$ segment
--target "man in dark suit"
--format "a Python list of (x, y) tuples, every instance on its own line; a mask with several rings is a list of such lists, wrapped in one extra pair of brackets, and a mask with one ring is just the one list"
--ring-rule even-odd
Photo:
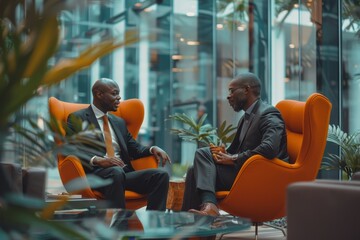
[[(70, 115), (68, 119), (68, 125), (69, 129), (75, 131), (72, 122), (76, 117), (91, 124), (92, 124), (103, 133), (100, 138), (106, 143), (107, 133), (108, 135), (109, 143), (102, 149), (102, 153), (98, 155), (89, 152), (85, 153), (87, 157), (81, 157), (83, 164), (86, 174), (92, 173), (104, 179), (111, 178), (112, 184), (96, 189), (96, 190), (102, 193), (112, 206), (109, 207), (121, 208), (125, 208), (125, 190), (129, 190), (148, 195), (147, 210), (165, 210), (169, 181), (169, 175), (164, 169), (150, 169), (135, 171), (131, 165), (131, 160), (147, 156), (154, 155), (160, 164), (164, 166), (166, 162), (172, 163), (167, 153), (157, 146), (146, 147), (138, 143), (129, 132), (123, 119), (107, 113), (110, 111), (116, 111), (120, 103), (120, 91), (117, 83), (110, 79), (103, 78), (96, 81), (92, 88), (93, 102), (88, 108), (78, 111)], [(104, 125), (104, 121), (110, 123)]]
[(194, 163), (187, 172), (184, 199), (182, 209), (205, 215), (219, 215), (219, 211), (215, 194), (216, 191), (226, 190), (230, 189), (240, 169), (246, 160), (255, 154), (259, 154), (269, 159), (277, 157), (288, 162), (287, 141), (284, 122), (279, 111), (274, 107), (264, 102), (260, 98), (260, 92), (261, 88), (260, 81), (257, 76), (252, 73), (244, 73), (239, 75), (228, 84), (229, 94), (227, 98), (231, 107), (237, 112), (243, 110), (245, 112), (239, 123), (236, 135), (233, 141), (227, 149), (221, 151), (219, 147), (213, 146), (198, 149), (195, 154)]

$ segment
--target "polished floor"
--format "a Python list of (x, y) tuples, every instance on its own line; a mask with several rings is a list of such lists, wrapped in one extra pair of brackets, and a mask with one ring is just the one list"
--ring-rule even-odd
[[(257, 239), (260, 240), (286, 240), (286, 237), (280, 230), (266, 226), (259, 226), (258, 231), (258, 235)], [(216, 239), (217, 240), (254, 240), (255, 238), (255, 227), (251, 227), (250, 229), (244, 231), (236, 232), (222, 236), (218, 235)]]

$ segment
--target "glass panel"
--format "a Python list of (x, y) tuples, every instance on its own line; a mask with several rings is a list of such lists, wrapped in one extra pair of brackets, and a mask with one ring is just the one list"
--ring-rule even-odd
[[(359, 120), (360, 116), (360, 109), (358, 105), (360, 101), (359, 93), (360, 91), (360, 58), (359, 54), (360, 50), (360, 1), (342, 1), (342, 16), (343, 16), (341, 29), (342, 37), (342, 63), (341, 80), (340, 84), (342, 91), (340, 118), (340, 125), (342, 130), (352, 135), (360, 132), (360, 124)], [(360, 161), (359, 156), (359, 144), (356, 152), (349, 152), (347, 158), (348, 165), (352, 165), (352, 171), (359, 170)], [(360, 140), (359, 137), (355, 141), (358, 145)], [(344, 178), (346, 178), (346, 174), (342, 173)], [(356, 163), (358, 167), (355, 169)], [(348, 163), (353, 162), (353, 165)]]
[(251, 71), (258, 75), (262, 82), (262, 99), (268, 102), (270, 94), (270, 82), (269, 75), (270, 71), (269, 58), (269, 36), (268, 32), (269, 20), (269, 10), (270, 5), (269, 1), (232, 1), (218, 0), (216, 17), (217, 21), (216, 25), (217, 73), (217, 87), (215, 89), (218, 101), (217, 108), (218, 124), (225, 120), (229, 123), (236, 125), (242, 113), (235, 113), (229, 105), (227, 100), (228, 90), (228, 84), (238, 73)]
[(342, 20), (342, 57), (343, 61), (342, 82), (343, 95), (342, 128), (345, 132), (353, 133), (360, 130), (360, 123), (358, 119), (360, 118), (360, 109), (357, 105), (360, 101), (359, 93), (360, 91), (360, 55), (358, 54), (360, 51), (360, 3), (356, 3), (353, 1), (343, 1), (342, 10), (343, 19)]
[[(170, 155), (175, 163), (186, 165), (192, 163), (193, 155), (197, 145), (183, 141), (169, 132), (174, 123), (166, 120), (170, 114), (184, 113), (196, 119), (199, 110), (205, 110), (210, 124), (217, 126), (225, 120), (229, 123), (236, 125), (242, 113), (235, 113), (227, 101), (227, 86), (230, 80), (240, 72), (251, 71), (257, 74), (263, 82), (262, 98), (275, 105), (279, 101), (286, 98), (304, 100), (313, 92), (320, 92), (325, 94), (333, 104), (331, 122), (335, 124), (340, 122), (344, 130), (352, 133), (360, 128), (358, 118), (360, 111), (356, 104), (360, 100), (356, 97), (360, 87), (359, 43), (359, 3), (352, 1), (342, 1), (342, 6), (336, 1), (306, 0), (269, 1), (239, 0), (184, 0), (142, 1), (125, 0), (121, 1), (91, 1), (87, 6), (63, 12), (60, 17), (62, 28), (62, 39), (59, 52), (52, 61), (76, 56), (87, 46), (101, 37), (110, 36), (121, 36), (125, 29), (135, 29), (143, 39), (139, 42), (119, 49), (96, 62), (89, 68), (75, 74), (48, 91), (40, 90), (38, 96), (29, 103), (24, 111), (47, 117), (47, 100), (50, 95), (65, 101), (91, 103), (91, 87), (93, 82), (100, 77), (113, 78), (119, 83), (122, 99), (140, 98), (146, 106), (144, 123), (138, 140), (147, 145), (156, 144), (165, 149)], [(342, 23), (341, 32), (337, 26)], [(339, 22), (339, 15), (344, 17)]]
[(272, 40), (272, 103), (274, 104), (283, 99), (292, 99), (305, 100), (311, 93), (316, 92), (316, 37), (319, 20), (318, 4), (322, 1), (273, 1), (272, 32), (271, 30)]
[[(214, 123), (214, 117), (212, 113), (214, 103), (212, 91), (213, 87), (214, 75), (213, 46), (214, 42), (213, 29), (213, 4), (211, 1), (199, 0), (178, 0), (174, 2), (173, 10), (172, 43), (171, 69), (172, 81), (171, 90), (173, 98), (171, 100), (171, 113), (184, 113), (192, 117), (196, 120), (199, 107), (207, 111), (209, 122)], [(186, 142), (174, 136), (173, 154), (174, 162), (191, 166), (197, 144)]]

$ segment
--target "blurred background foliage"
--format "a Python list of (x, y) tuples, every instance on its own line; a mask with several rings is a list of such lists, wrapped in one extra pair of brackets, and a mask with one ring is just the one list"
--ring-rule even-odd
[[(0, 109), (0, 163), (4, 161), (3, 156), (6, 140), (10, 145), (16, 143), (7, 137), (14, 132), (27, 140), (23, 142), (27, 157), (36, 164), (44, 166), (56, 166), (55, 154), (71, 152), (75, 146), (87, 141), (86, 134), (93, 129), (79, 123), (84, 132), (61, 139), (63, 143), (59, 149), (56, 142), (61, 134), (55, 131), (41, 129), (30, 117), (16, 115), (25, 104), (42, 90), (60, 82), (78, 71), (90, 66), (93, 62), (117, 48), (138, 41), (137, 32), (129, 30), (124, 34), (125, 38), (118, 38), (102, 39), (88, 47), (76, 57), (69, 59), (62, 59), (50, 66), (50, 62), (57, 51), (61, 40), (59, 14), (65, 10), (83, 6), (90, 1), (84, 0), (77, 1), (57, 0), (35, 1), (13, 0), (0, 0), (0, 101), (2, 105)], [(84, 239), (89, 238), (84, 231), (80, 231), (74, 227), (70, 228), (64, 225), (52, 223), (36, 215), (35, 212), (42, 211), (41, 216), (50, 216), (49, 211), (55, 211), (54, 205), (45, 205), (44, 201), (32, 199), (11, 192), (13, 181), (7, 178), (0, 167), (0, 239), (12, 239), (15, 235), (17, 239), (29, 238), (29, 230), (38, 227), (44, 228), (54, 232), (55, 237), (67, 239), (71, 238)], [(54, 123), (50, 121), (44, 121), (49, 129), (54, 129)], [(27, 128), (17, 124), (25, 119)], [(15, 151), (20, 148), (12, 146)], [(100, 144), (95, 141), (90, 144)], [(116, 39), (125, 39), (120, 41)]]

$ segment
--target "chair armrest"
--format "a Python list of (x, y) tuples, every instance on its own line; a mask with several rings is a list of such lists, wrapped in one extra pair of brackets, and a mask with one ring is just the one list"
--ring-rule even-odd
[(96, 199), (102, 198), (102, 195), (96, 191), (92, 191), (89, 184), (88, 184), (85, 172), (81, 163), (81, 160), (75, 156), (71, 155), (70, 155), (59, 161), (58, 166), (59, 173), (63, 184), (65, 188), (68, 192), (72, 192), (71, 191), (72, 186), (69, 186), (68, 183), (70, 183), (75, 180), (79, 178), (83, 178), (83, 181), (81, 181), (82, 187), (83, 185), (83, 190), (75, 193), (80, 194), (83, 196), (81, 197), (94, 198), (98, 198)]
[(135, 170), (141, 170), (151, 168), (157, 168), (158, 166), (157, 162), (154, 156), (151, 155), (151, 156), (141, 158), (132, 160), (131, 163), (131, 164)]
[[(267, 159), (260, 155), (254, 155), (246, 161), (240, 170), (228, 195), (220, 204), (220, 207), (224, 210), (234, 215), (246, 217), (252, 217), (254, 221), (261, 222), (267, 221), (282, 217), (285, 215), (285, 203), (286, 189), (289, 183), (296, 180), (298, 177), (294, 170), (298, 165), (287, 163), (279, 159)], [(242, 208), (233, 208), (236, 206), (247, 206)], [(258, 215), (258, 218), (253, 217)]]
[(360, 185), (360, 182), (358, 181), (343, 181), (331, 179), (316, 179), (315, 182), (319, 184), (332, 184), (336, 185), (334, 184), (342, 185), (346, 182), (347, 185), (353, 185), (357, 186)]
[(360, 183), (334, 181), (320, 182), (315, 181), (313, 182), (300, 182), (289, 185), (287, 192), (288, 201), (287, 206), (287, 214), (288, 240), (319, 239), (335, 240), (340, 239), (360, 239), (360, 229), (358, 225), (360, 221), (360, 214), (358, 210), (358, 206), (360, 201)]
[(352, 180), (360, 181), (360, 170), (359, 172), (355, 172), (352, 176)]
[[(231, 193), (233, 189), (246, 189), (252, 192), (254, 188), (258, 189), (262, 189), (261, 194), (264, 194), (264, 196), (268, 196), (266, 189), (272, 192), (275, 186), (275, 188), (287, 185), (289, 180), (293, 178), (290, 176), (294, 174), (294, 165), (285, 162), (279, 159), (268, 159), (260, 155), (254, 155), (246, 161), (240, 170), (230, 191)], [(266, 188), (267, 185), (270, 188)], [(284, 193), (286, 190), (284, 188)]]
[(70, 155), (59, 161), (58, 166), (59, 173), (61, 177), (61, 179), (64, 185), (65, 185), (72, 180), (73, 180), (79, 177), (84, 177), (86, 176), (80, 159), (73, 155)]

